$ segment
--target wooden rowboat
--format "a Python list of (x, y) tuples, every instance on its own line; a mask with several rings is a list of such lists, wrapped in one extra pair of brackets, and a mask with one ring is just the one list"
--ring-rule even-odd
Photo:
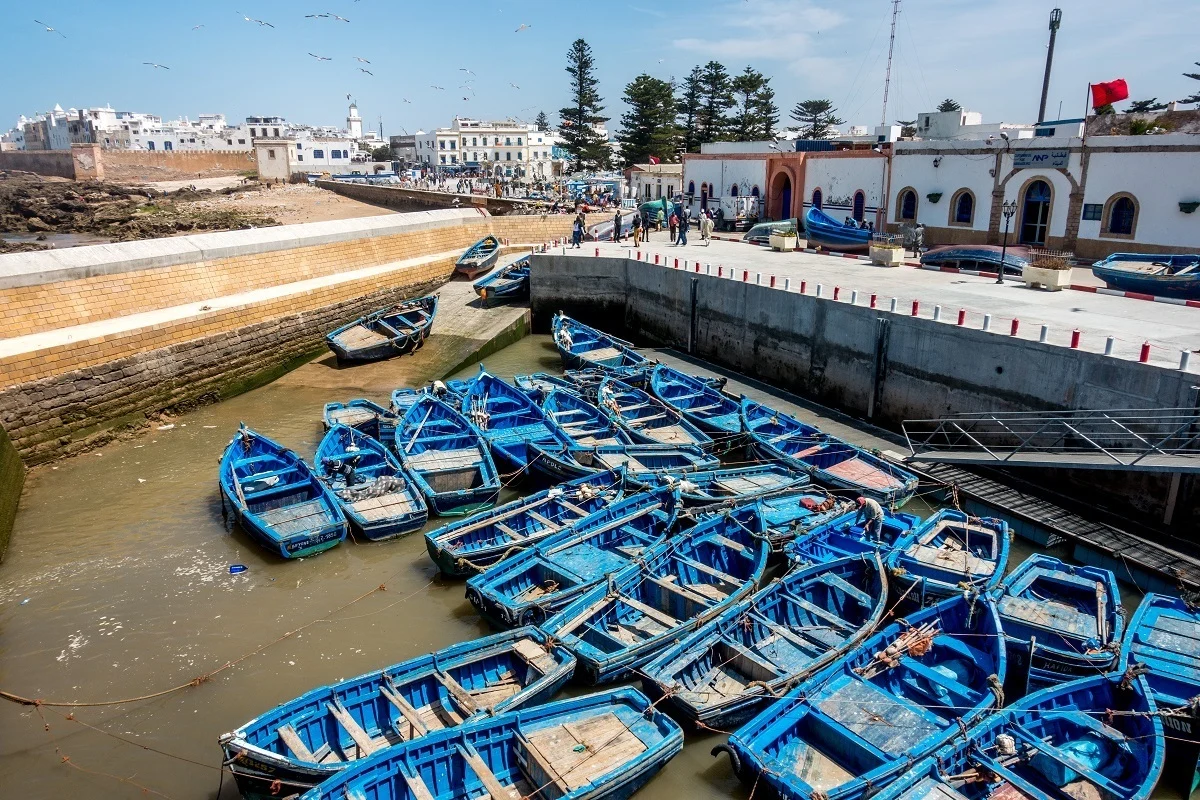
[(975, 518), (955, 509), (941, 509), (913, 531), (910, 541), (890, 554), (886, 563), (895, 576), (894, 582), (900, 594), (908, 594), (911, 601), (921, 605), (927, 605), (967, 589), (982, 592), (992, 591), (998, 586), (1006, 571), (1010, 546), (1008, 524), (1001, 520), (992, 518)]
[(432, 295), (407, 301), (372, 313), (333, 331), (326, 336), (326, 343), (340, 361), (356, 362), (384, 359), (409, 353), (421, 347), (429, 333), (436, 315), (438, 298)]
[(650, 380), (651, 390), (658, 399), (680, 412), (701, 430), (718, 441), (727, 441), (739, 437), (742, 432), (738, 402), (697, 378), (660, 363), (652, 372)]
[(628, 342), (600, 331), (559, 313), (552, 319), (552, 335), (565, 369), (598, 368), (638, 368), (646, 365), (650, 362)]
[(697, 446), (709, 452), (715, 448), (715, 441), (676, 410), (646, 392), (613, 378), (607, 378), (600, 383), (597, 392), (597, 406), (628, 432), (635, 442), (675, 446)]
[(358, 398), (345, 403), (337, 402), (326, 403), (323, 412), (323, 424), (326, 431), (339, 424), (353, 428), (387, 445), (392, 441), (399, 417), (393, 409), (386, 408), (368, 399)]
[(496, 303), (523, 299), (529, 297), (531, 254), (526, 253), (513, 258), (474, 284), (473, 288), (486, 307)]
[(467, 515), (492, 506), (498, 497), (501, 486), (495, 464), (484, 441), (463, 416), (451, 406), (425, 392), (410, 407), (396, 429), (395, 450), (403, 466), (423, 493), (431, 510), (441, 516)]
[(479, 275), (491, 269), (497, 261), (501, 247), (498, 239), (492, 235), (488, 235), (471, 245), (457, 261), (454, 272), (458, 275), (462, 275), (472, 281)]

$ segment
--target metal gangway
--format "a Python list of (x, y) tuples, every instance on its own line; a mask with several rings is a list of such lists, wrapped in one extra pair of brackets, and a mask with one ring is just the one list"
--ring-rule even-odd
[(1088, 410), (1081, 411), (969, 413), (928, 420), (906, 420), (902, 426), (911, 452), (910, 461), (966, 465), (1050, 467), (1180, 473), (1200, 473), (1200, 411), (1195, 408)]

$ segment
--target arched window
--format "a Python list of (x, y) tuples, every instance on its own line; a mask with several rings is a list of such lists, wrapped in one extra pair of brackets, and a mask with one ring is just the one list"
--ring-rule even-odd
[(811, 203), (812, 207), (819, 209), (823, 208), (823, 193), (819, 188), (813, 190)]
[(760, 188), (756, 185), (751, 188), (751, 195), (755, 197), (760, 197)]
[(916, 191), (910, 187), (902, 190), (898, 195), (897, 208), (897, 221), (916, 221), (918, 203)]
[(975, 205), (975, 198), (970, 190), (964, 188), (957, 191), (952, 198), (950, 206), (950, 225), (969, 226), (973, 224)]
[(738, 196), (739, 191), (738, 190), (738, 184), (733, 184), (730, 189), (730, 196), (734, 197)]
[(1132, 238), (1136, 229), (1136, 224), (1138, 213), (1138, 206), (1135, 198), (1127, 193), (1120, 193), (1112, 197), (1107, 201), (1103, 215), (1102, 236)]
[(857, 190), (853, 196), (852, 215), (853, 219), (862, 223), (865, 213), (865, 193), (861, 190)]
[(687, 192), (689, 196), (695, 196), (695, 186), (694, 181), (689, 181), (688, 188)]

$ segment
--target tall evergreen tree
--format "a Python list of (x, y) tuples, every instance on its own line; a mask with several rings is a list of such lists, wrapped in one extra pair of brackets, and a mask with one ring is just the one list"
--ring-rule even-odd
[(700, 103), (695, 126), (701, 143), (726, 140), (729, 123), (727, 113), (735, 104), (730, 77), (725, 67), (717, 61), (710, 61), (703, 68), (700, 80)]
[(941, 102), (937, 108), (937, 112), (946, 112), (961, 110), (961, 105), (950, 97)]
[(748, 65), (743, 72), (731, 79), (731, 88), (735, 99), (735, 103), (729, 126), (729, 136), (736, 141), (759, 141), (772, 138), (779, 121), (778, 108), (774, 101), (774, 89), (769, 85), (770, 79)]
[[(1196, 93), (1179, 101), (1179, 102), (1187, 104), (1200, 103), (1200, 91), (1197, 91)], [(1183, 73), (1184, 76), (1194, 80), (1200, 81), (1200, 73)], [(1200, 67), (1200, 62), (1194, 62), (1197, 67)]]
[(895, 120), (896, 124), (901, 126), (900, 136), (907, 138), (915, 137), (916, 133), (916, 120), (907, 121), (899, 120)]
[(546, 112), (540, 110), (535, 120), (535, 123), (539, 131), (549, 131), (550, 125)]
[(845, 122), (835, 115), (836, 109), (828, 99), (800, 101), (793, 109), (790, 115), (792, 119), (801, 124), (800, 132), (804, 138), (813, 139), (827, 138), (832, 132), (832, 128)]
[(683, 139), (683, 146), (686, 152), (699, 152), (701, 141), (696, 125), (699, 117), (701, 105), (701, 88), (703, 72), (701, 66), (696, 66), (684, 80), (681, 89), (681, 94), (676, 102), (677, 116)]
[(1168, 107), (1166, 103), (1159, 103), (1155, 97), (1148, 100), (1132, 101), (1130, 105), (1125, 111), (1125, 113), (1147, 113), (1157, 111), (1164, 110)]
[(638, 76), (625, 87), (624, 98), (629, 110), (621, 117), (622, 129), (618, 139), (622, 146), (621, 155), (625, 166), (637, 163), (646, 163), (652, 155), (664, 162), (676, 162), (680, 141), (680, 131), (675, 120), (674, 86), (669, 82), (643, 74)]
[(563, 140), (563, 145), (574, 168), (586, 171), (598, 170), (607, 168), (610, 160), (610, 151), (604, 138), (592, 127), (609, 119), (600, 115), (604, 108), (597, 89), (598, 85), (591, 48), (582, 37), (573, 42), (567, 53), (568, 64), (566, 70), (570, 76), (571, 106), (560, 109), (559, 114), (561, 122), (559, 130)]

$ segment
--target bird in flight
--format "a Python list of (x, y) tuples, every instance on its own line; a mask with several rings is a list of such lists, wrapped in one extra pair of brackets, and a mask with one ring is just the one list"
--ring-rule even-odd
[(465, 101), (470, 101), (471, 98), (465, 96), (461, 98)]
[(204, 27), (206, 26), (203, 24), (199, 24), (194, 26), (190, 29), (194, 31)]
[(55, 28), (50, 26), (43, 22), (39, 21), (35, 19), (34, 22), (44, 27), (46, 32), (50, 32), (57, 33), (63, 38), (67, 38), (63, 33)]
[(141, 62), (145, 65), (151, 66), (156, 69), (170, 69), (169, 67), (157, 63), (151, 62)]
[(459, 68), (459, 71), (462, 71), (472, 75), (475, 75), (475, 73), (469, 69), (465, 68)]
[(405, 103), (411, 104), (411, 100), (410, 100), (406, 98), (402, 98), (402, 101)]
[(364, 58), (356, 56), (354, 56), (355, 60), (356, 60), (362, 63), (370, 64), (371, 62), (368, 60)]
[(664, 59), (658, 59), (657, 63), (664, 63)]
[(320, 14), (309, 14), (305, 15), (305, 18), (315, 19), (316, 18), (327, 18), (331, 15), (324, 13)]
[(520, 87), (514, 83), (510, 82), (510, 84), (509, 85), (515, 89), (520, 90)]
[[(262, 26), (275, 28), (275, 26), (268, 22), (258, 19), (247, 17), (249, 16), (242, 15), (245, 21), (255, 23), (262, 27)], [(235, 13), (241, 14), (241, 12), (235, 11)]]
[(443, 90), (444, 92), (444, 87), (439, 86), (435, 85), (431, 85), (431, 89), (432, 88), (436, 90)]
[(349, 22), (351, 21), (347, 19), (331, 12), (326, 15), (337, 21)]
[(307, 54), (318, 60), (323, 61), (330, 61), (333, 59), (330, 57), (326, 57), (314, 54), (310, 52)]
[(359, 71), (365, 73), (365, 74), (373, 76), (373, 73), (366, 69), (361, 67), (360, 66)]
[(532, 26), (528, 24), (523, 23), (514, 31), (517, 33), (527, 29), (531, 28)]

